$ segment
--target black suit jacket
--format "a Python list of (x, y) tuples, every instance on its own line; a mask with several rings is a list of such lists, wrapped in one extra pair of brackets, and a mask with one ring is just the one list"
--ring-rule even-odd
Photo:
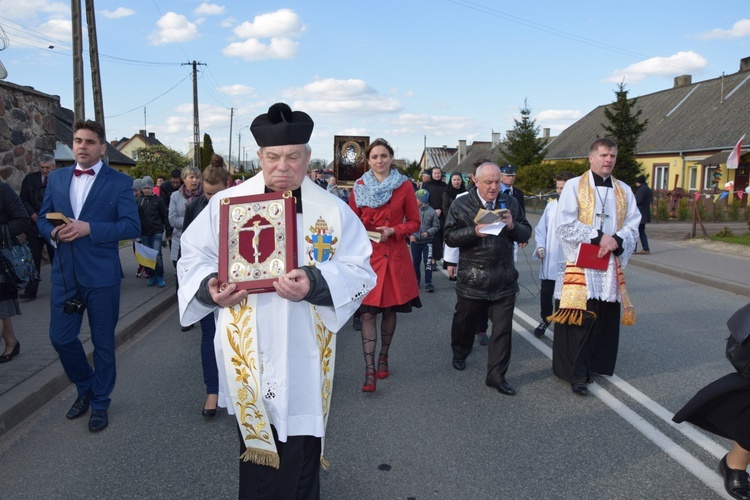
[(42, 204), (46, 187), (42, 182), (42, 177), (41, 172), (33, 172), (26, 175), (22, 182), (22, 183), (19, 195), (24, 207), (30, 216), (37, 214)]

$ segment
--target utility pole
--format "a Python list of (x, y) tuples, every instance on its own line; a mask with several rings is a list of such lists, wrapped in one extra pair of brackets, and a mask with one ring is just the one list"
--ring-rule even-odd
[(230, 126), (229, 141), (229, 145), (228, 164), (229, 170), (231, 173), (232, 149), (232, 137), (233, 115), (234, 109), (232, 106), (230, 109)]
[(192, 65), (193, 77), (193, 90), (194, 122), (194, 154), (193, 158), (194, 166), (200, 169), (201, 165), (200, 148), (199, 112), (198, 105), (197, 73), (197, 65), (207, 65), (204, 63), (199, 63), (194, 60), (190, 63), (184, 63), (181, 65)]
[(94, 0), (86, 0), (86, 15), (88, 31), (89, 51), (90, 62), (95, 116), (95, 120), (106, 130), (104, 118), (102, 89), (98, 52), (98, 46), (95, 17), (94, 4)]
[(73, 58), (74, 88), (74, 122), (85, 118), (84, 79), (83, 73), (82, 50), (82, 38), (81, 17), (80, 0), (71, 0), (72, 32)]

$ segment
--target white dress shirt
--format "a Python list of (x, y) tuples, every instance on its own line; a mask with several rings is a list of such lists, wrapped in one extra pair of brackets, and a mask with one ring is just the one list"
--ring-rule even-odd
[[(77, 176), (73, 175), (70, 186), (70, 198), (74, 219), (78, 219), (83, 206), (98, 173), (102, 166), (102, 162), (100, 161), (90, 169), (94, 171), (95, 175), (81, 175)], [(74, 169), (79, 170), (84, 170), (77, 163)]]

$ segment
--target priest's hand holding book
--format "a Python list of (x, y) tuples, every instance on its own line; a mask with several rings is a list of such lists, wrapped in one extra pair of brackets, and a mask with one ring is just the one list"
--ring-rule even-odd
[(602, 234), (599, 244), (599, 258), (602, 258), (611, 252), (615, 252), (619, 247), (617, 240), (613, 237), (607, 234)]

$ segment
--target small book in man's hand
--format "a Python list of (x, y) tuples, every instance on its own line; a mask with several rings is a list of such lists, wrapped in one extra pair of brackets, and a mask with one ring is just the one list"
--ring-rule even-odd
[(502, 215), (509, 211), (506, 209), (497, 209), (492, 211), (484, 209), (480, 209), (473, 221), (477, 224), (491, 224), (495, 223), (501, 219)]
[(59, 212), (51, 212), (46, 214), (46, 219), (51, 223), (56, 226), (64, 224), (70, 224), (71, 220), (63, 214)]
[(601, 259), (598, 255), (600, 248), (600, 246), (588, 243), (580, 243), (578, 249), (575, 264), (577, 267), (601, 270), (606, 270), (609, 263), (610, 254), (608, 251)]

